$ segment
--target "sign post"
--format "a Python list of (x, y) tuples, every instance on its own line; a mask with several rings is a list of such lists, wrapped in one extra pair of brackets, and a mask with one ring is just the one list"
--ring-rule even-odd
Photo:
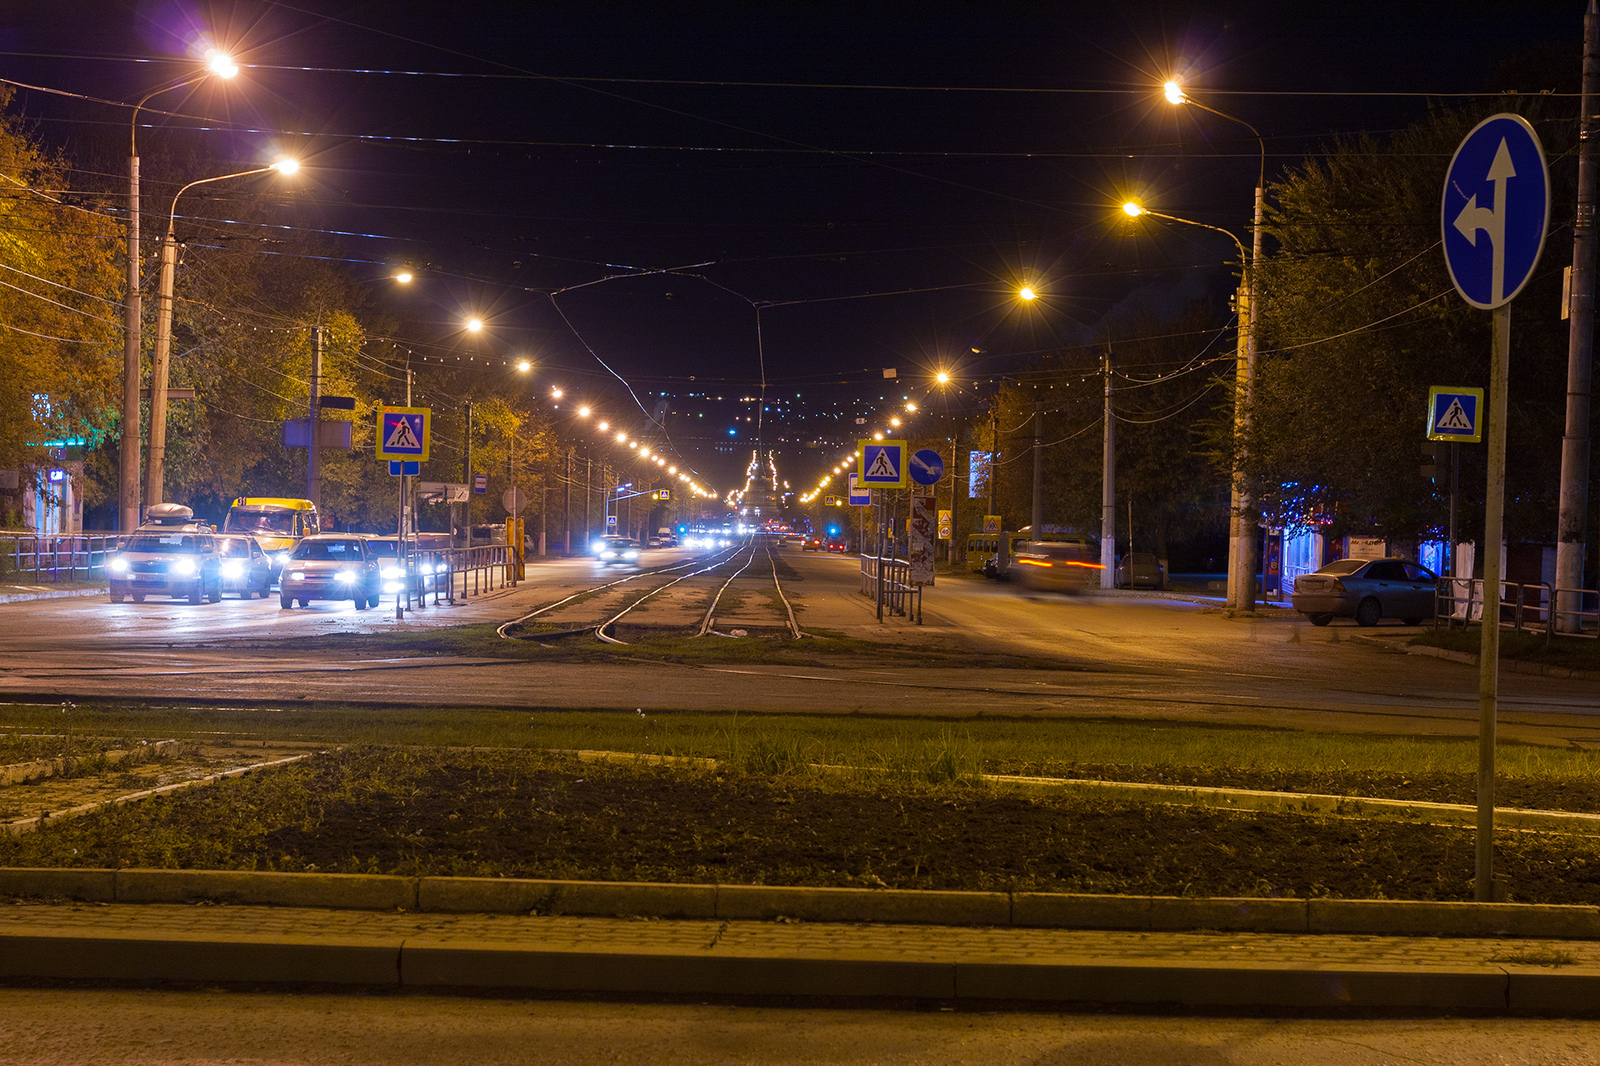
[[(1447, 267), (1457, 291), (1470, 305), (1493, 313), (1488, 412), (1487, 468), (1479, 693), (1480, 705), (1475, 866), (1475, 898), (1482, 903), (1504, 898), (1504, 885), (1493, 878), (1494, 786), (1506, 440), (1506, 419), (1510, 348), (1510, 304), (1531, 276), (1541, 253), (1549, 216), (1550, 196), (1548, 170), (1539, 137), (1528, 122), (1516, 114), (1497, 114), (1480, 122), (1460, 143), (1448, 169), (1441, 200), (1441, 232)], [(1469, 421), (1464, 403), (1430, 414), (1430, 435), (1441, 428), (1458, 432)]]

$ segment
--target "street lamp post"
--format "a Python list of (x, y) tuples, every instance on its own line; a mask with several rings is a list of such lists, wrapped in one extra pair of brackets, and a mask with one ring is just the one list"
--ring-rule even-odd
[(124, 307), (125, 325), (121, 452), (119, 467), (119, 529), (128, 533), (140, 524), (140, 389), (142, 342), (142, 305), (140, 287), (140, 177), (137, 144), (138, 111), (154, 96), (192, 84), (212, 74), (229, 79), (238, 73), (238, 68), (225, 53), (211, 51), (205, 71), (157, 88), (147, 93), (134, 105), (130, 123), (128, 214), (126, 241), (127, 273)]
[[(1132, 202), (1123, 204), (1123, 212), (1132, 218), (1144, 215), (1207, 229), (1226, 235), (1233, 241), (1239, 256), (1241, 277), (1237, 300), (1239, 318), (1235, 389), (1236, 406), (1235, 433), (1241, 437), (1248, 428), (1247, 404), (1251, 385), (1255, 330), (1252, 263), (1241, 240), (1228, 229), (1150, 210)], [(1255, 564), (1254, 523), (1245, 516), (1250, 504), (1236, 456), (1234, 463), (1230, 523), (1230, 546), (1228, 580), (1228, 602), (1236, 610), (1253, 611), (1255, 604)]]
[(1258, 322), (1258, 291), (1256, 270), (1261, 254), (1265, 161), (1265, 142), (1259, 131), (1248, 122), (1195, 100), (1186, 94), (1177, 81), (1166, 81), (1163, 94), (1172, 105), (1188, 104), (1248, 129), (1258, 140), (1260, 163), (1254, 197), (1251, 258), (1244, 269), (1245, 281), (1241, 287), (1239, 312), (1241, 320), (1240, 341), (1236, 379), (1235, 454), (1232, 483), (1228, 588), (1229, 602), (1236, 610), (1251, 611), (1255, 610), (1256, 524), (1249, 514), (1251, 501), (1241, 473), (1238, 449), (1250, 426), (1249, 401), (1253, 385), (1256, 349), (1256, 326)]
[[(150, 425), (145, 480), (146, 502), (151, 505), (164, 501), (164, 463), (167, 398), (177, 245), (175, 238), (175, 221), (178, 198), (195, 186), (274, 171), (287, 175), (298, 170), (298, 163), (291, 159), (283, 159), (268, 166), (216, 177), (196, 180), (182, 187), (173, 198), (169, 216), (169, 222), (161, 248), (157, 304), (157, 328), (153, 354), (150, 393)], [(316, 426), (313, 411), (310, 442), (314, 455)]]

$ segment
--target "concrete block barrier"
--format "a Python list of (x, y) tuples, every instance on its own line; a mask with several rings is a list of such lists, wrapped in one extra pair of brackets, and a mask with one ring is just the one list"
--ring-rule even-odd
[(805, 996), (948, 999), (956, 994), (953, 963), (870, 959), (714, 956), (671, 953), (628, 953), (568, 951), (533, 951), (452, 945), (415, 938), (407, 941), (401, 957), (402, 985), (415, 988), (446, 987), (537, 991), (698, 995)]
[(322, 938), (252, 940), (163, 937), (159, 939), (112, 933), (83, 935), (64, 930), (60, 935), (5, 936), (0, 958), (0, 977), (69, 980), (224, 982), (292, 984), (398, 985), (400, 942), (345, 942)]
[(1303, 933), (1308, 931), (1308, 903), (1304, 899), (1151, 897), (1150, 929), (1163, 931), (1200, 929), (1234, 931)]
[(372, 910), (415, 909), (417, 902), (416, 879), (378, 875), (315, 874), (244, 871), (130, 869), (115, 871), (117, 902), (176, 903), (203, 900), (237, 903)]
[(1586, 906), (1412, 901), (1313, 899), (1308, 902), (1308, 932), (1383, 935), (1423, 935), (1480, 937), (1506, 936), (1584, 939), (1600, 939), (1600, 908)]
[(96, 902), (111, 902), (115, 900), (115, 871), (104, 869), (0, 868), (0, 895), (28, 898), (63, 898)]
[(1012, 893), (1012, 924), (1022, 927), (1142, 930), (1150, 928), (1152, 904), (1151, 897), (1081, 894), (1033, 893)]
[(959, 998), (1072, 1003), (1172, 1004), (1191, 1007), (1244, 1006), (1314, 1008), (1506, 1009), (1506, 975), (1491, 970), (1452, 972), (1381, 972), (1351, 969), (1217, 967), (1164, 959), (1156, 963), (1098, 964), (1084, 962), (958, 963), (956, 978)]
[(801, 888), (777, 886), (721, 885), (717, 887), (716, 918), (733, 920), (761, 920), (781, 917), (820, 922), (877, 922), (964, 925), (1010, 925), (1012, 904), (1007, 893), (833, 888)]
[(419, 910), (458, 913), (526, 913), (607, 916), (635, 916), (673, 918), (711, 918), (716, 915), (717, 887), (712, 885), (507, 879), (425, 877), (418, 882), (418, 906)]

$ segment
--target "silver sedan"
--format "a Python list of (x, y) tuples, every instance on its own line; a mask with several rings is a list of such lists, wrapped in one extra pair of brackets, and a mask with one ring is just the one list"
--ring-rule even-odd
[(1438, 578), (1429, 570), (1412, 561), (1396, 558), (1338, 560), (1295, 580), (1291, 601), (1294, 609), (1305, 614), (1314, 625), (1325, 626), (1335, 617), (1352, 617), (1363, 627), (1375, 626), (1381, 618), (1397, 618), (1407, 625), (1415, 625), (1434, 616)]

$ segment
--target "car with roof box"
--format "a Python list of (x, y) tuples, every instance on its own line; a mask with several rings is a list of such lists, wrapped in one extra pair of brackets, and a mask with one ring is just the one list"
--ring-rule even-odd
[(221, 563), (213, 527), (209, 523), (195, 519), (191, 507), (173, 503), (158, 503), (147, 508), (146, 521), (133, 532), (106, 565), (111, 603), (121, 603), (126, 597), (141, 603), (150, 593), (176, 598), (187, 598), (191, 604), (220, 601), (222, 593)]

